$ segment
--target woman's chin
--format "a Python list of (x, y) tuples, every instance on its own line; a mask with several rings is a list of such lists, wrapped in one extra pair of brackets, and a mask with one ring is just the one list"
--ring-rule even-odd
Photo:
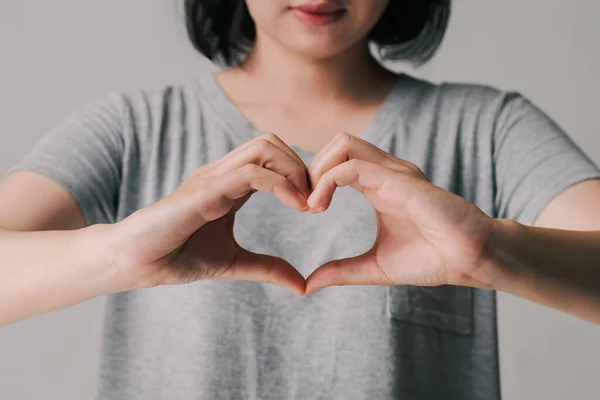
[(338, 56), (346, 50), (338, 44), (334, 46), (328, 46), (321, 42), (319, 43), (304, 43), (301, 45), (290, 47), (289, 50), (305, 58), (315, 60), (315, 61), (332, 59)]

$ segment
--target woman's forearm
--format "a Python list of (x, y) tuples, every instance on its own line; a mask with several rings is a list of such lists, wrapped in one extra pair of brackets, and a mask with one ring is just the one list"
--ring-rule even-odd
[(600, 231), (574, 231), (529, 227), (507, 220), (496, 220), (494, 231), (489, 240), (483, 266), (472, 277), (487, 286), (497, 290), (506, 292), (571, 314), (600, 325)]
[(98, 244), (94, 245), (94, 232), (100, 227), (92, 227), (79, 230), (65, 231), (19, 232), (0, 230), (0, 326), (5, 325), (35, 315), (73, 305), (108, 292), (111, 286), (110, 269), (102, 265), (102, 256)]

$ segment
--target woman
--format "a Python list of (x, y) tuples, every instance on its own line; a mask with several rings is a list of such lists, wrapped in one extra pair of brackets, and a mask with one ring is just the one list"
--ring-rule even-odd
[(494, 289), (505, 291), (598, 323), (600, 319), (600, 209), (600, 172), (554, 123), (522, 96), (480, 86), (453, 84), (437, 85), (386, 70), (369, 53), (370, 42), (383, 58), (427, 62), (441, 42), (450, 11), (450, 1), (192, 0), (186, 2), (187, 23), (192, 41), (203, 54), (231, 67), (183, 85), (108, 96), (75, 112), (45, 137), (0, 183), (0, 325), (109, 293), (99, 399), (180, 399), (498, 399), (499, 395)]

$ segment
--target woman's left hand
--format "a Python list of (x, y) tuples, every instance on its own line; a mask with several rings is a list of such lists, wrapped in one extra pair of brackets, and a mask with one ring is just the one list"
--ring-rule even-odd
[(436, 286), (444, 284), (486, 287), (474, 278), (476, 271), (484, 265), (486, 243), (491, 234), (494, 220), (468, 201), (432, 184), (418, 167), (408, 162), (397, 158), (361, 139), (347, 134), (342, 134), (335, 137), (315, 158), (309, 169), (309, 175), (314, 189), (308, 201), (311, 212), (323, 212), (328, 208), (337, 187), (350, 186), (362, 193), (375, 209), (377, 215), (378, 231), (376, 240), (371, 250), (357, 257), (332, 261), (318, 268), (307, 280), (306, 294), (311, 294), (324, 287), (344, 285), (401, 285)]

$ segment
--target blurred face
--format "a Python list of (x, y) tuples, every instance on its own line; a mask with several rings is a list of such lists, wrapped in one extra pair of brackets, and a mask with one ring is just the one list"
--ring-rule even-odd
[(390, 0), (246, 0), (248, 8), (256, 24), (258, 40), (268, 40), (273, 41), (289, 50), (320, 59), (329, 58), (338, 54), (364, 39), (376, 24), (384, 12)]

